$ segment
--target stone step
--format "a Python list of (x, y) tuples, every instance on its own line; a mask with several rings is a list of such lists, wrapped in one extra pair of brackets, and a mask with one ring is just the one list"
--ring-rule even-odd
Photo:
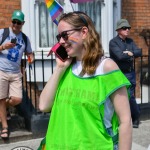
[[(0, 144), (13, 143), (21, 141), (24, 141), (32, 139), (40, 138), (45, 136), (47, 128), (49, 117), (49, 115), (43, 115), (37, 114), (39, 115), (32, 115), (32, 117), (33, 118), (29, 119), (28, 123), (26, 123), (24, 118), (18, 115), (12, 115), (10, 120), (8, 120), (8, 124), (10, 131), (10, 136), (9, 140), (4, 140), (0, 138)], [(29, 124), (30, 127), (26, 127), (28, 126), (24, 124)], [(0, 125), (0, 132), (1, 130), (1, 123)]]
[(12, 143), (20, 141), (24, 141), (29, 140), (33, 138), (32, 134), (33, 133), (28, 131), (21, 129), (17, 131), (10, 132), (10, 136), (8, 140), (2, 140), (4, 139), (0, 138), (0, 144), (5, 144)]
[(140, 109), (140, 119), (141, 121), (150, 120), (150, 103), (144, 103), (146, 104), (141, 104), (139, 105)]
[[(32, 139), (32, 135), (33, 135), (31, 131), (27, 130), (25, 126), (25, 122), (24, 118), (18, 115), (11, 115), (11, 119), (6, 122), (8, 122), (8, 126), (10, 131), (10, 136), (9, 140), (3, 140), (0, 136), (0, 144), (11, 143), (21, 141)], [(1, 123), (0, 125), (0, 131), (2, 130)]]

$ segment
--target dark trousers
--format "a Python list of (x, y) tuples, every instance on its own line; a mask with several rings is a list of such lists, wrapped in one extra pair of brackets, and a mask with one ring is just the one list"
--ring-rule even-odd
[(129, 89), (130, 96), (130, 100), (129, 103), (130, 101), (130, 105), (131, 113), (132, 121), (139, 119), (140, 114), (140, 110), (135, 98), (135, 94), (136, 80), (136, 76), (135, 71), (133, 71), (129, 73), (124, 73), (126, 77), (127, 77), (131, 84), (131, 87)]

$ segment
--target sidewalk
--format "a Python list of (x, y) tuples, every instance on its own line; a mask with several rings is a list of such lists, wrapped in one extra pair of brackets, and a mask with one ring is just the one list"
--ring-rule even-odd
[[(139, 128), (135, 129), (133, 129), (133, 148), (131, 149), (135, 150), (150, 150), (150, 120), (145, 120), (147, 121), (141, 121)], [(149, 149), (148, 148), (149, 146)]]
[[(21, 142), (18, 142), (10, 144), (6, 144), (0, 145), (0, 149), (3, 150), (12, 150), (14, 148), (18, 147), (25, 146), (34, 150), (38, 150), (37, 149), (42, 139), (34, 139), (32, 140), (25, 141)], [(147, 148), (140, 145), (134, 142), (133, 142), (132, 146), (132, 150), (145, 150), (150, 150), (150, 148), (148, 149), (148, 146)], [(16, 150), (21, 150), (19, 148)]]
[[(37, 150), (38, 146), (39, 146), (42, 139), (40, 138), (38, 139), (34, 139), (25, 141), (15, 142), (17, 143), (4, 144), (0, 145), (0, 150), (11, 150), (18, 147), (18, 149), (15, 150), (19, 150)], [(30, 149), (26, 149), (24, 148), (25, 149), (21, 148), (23, 149), (19, 149), (19, 147), (24, 146), (29, 148), (31, 148)]]
[[(137, 129), (133, 129), (133, 139), (132, 150), (150, 150), (150, 120), (146, 120), (148, 121), (141, 121), (140, 127)], [(19, 142), (7, 144), (1, 144), (0, 146), (0, 150), (11, 150), (16, 147), (21, 146), (25, 146), (30, 148), (34, 150), (38, 150), (37, 149), (40, 143), (41, 139), (41, 138), (37, 139), (28, 140), (20, 142)], [(16, 150), (20, 150), (19, 148)]]

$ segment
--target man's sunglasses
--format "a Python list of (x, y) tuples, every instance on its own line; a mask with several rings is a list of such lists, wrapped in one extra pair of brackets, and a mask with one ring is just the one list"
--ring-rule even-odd
[(120, 29), (124, 30), (128, 30), (126, 29), (130, 30), (132, 28), (130, 27), (123, 27)]
[(23, 22), (13, 20), (12, 23), (14, 24), (21, 25), (22, 23)]
[(58, 43), (62, 37), (66, 42), (68, 39), (68, 34), (69, 36), (68, 32), (71, 31), (77, 30), (81, 30), (81, 28), (75, 28), (73, 29), (64, 31), (60, 34), (56, 35), (56, 36)]

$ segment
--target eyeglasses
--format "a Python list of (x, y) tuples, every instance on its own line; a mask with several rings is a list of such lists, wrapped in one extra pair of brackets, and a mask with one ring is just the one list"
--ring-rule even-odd
[(120, 29), (124, 30), (128, 30), (126, 29), (130, 30), (132, 28), (130, 27), (123, 27)]
[(59, 42), (62, 37), (65, 41), (68, 40), (68, 35), (70, 35), (66, 32), (77, 30), (81, 30), (81, 28), (76, 28), (72, 29), (64, 31), (60, 34), (56, 35), (56, 37), (58, 41)]
[(22, 23), (23, 22), (13, 20), (12, 23), (14, 24), (21, 25)]

